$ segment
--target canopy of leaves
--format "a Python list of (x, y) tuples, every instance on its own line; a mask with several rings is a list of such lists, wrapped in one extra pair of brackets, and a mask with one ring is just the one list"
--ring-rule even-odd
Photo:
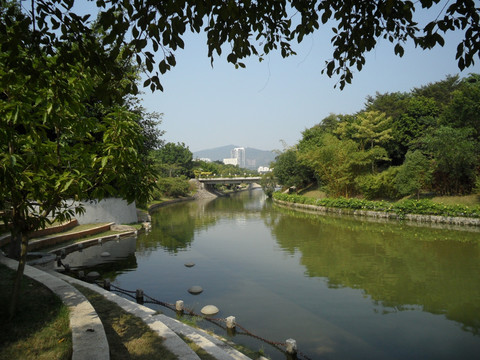
[[(333, 51), (330, 58), (320, 60), (320, 66), (328, 76), (339, 76), (339, 83), (341, 88), (352, 81), (354, 69), (361, 70), (366, 61), (365, 54), (373, 49), (379, 41), (384, 39), (391, 43), (395, 54), (403, 57), (405, 44), (410, 41), (423, 50), (444, 45), (444, 36), (446, 32), (460, 31), (465, 35), (457, 47), (455, 57), (461, 70), (473, 64), (480, 48), (479, 21), (479, 9), (474, 0), (456, 1), (438, 10), (439, 0), (400, 1), (382, 0), (378, 1), (362, 0), (214, 0), (202, 1), (190, 0), (150, 1), (97, 0), (98, 14), (95, 26), (105, 34), (101, 43), (93, 40), (90, 15), (82, 16), (73, 11), (74, 0), (32, 0), (30, 10), (36, 19), (33, 30), (48, 55), (58, 54), (62, 59), (75, 62), (79, 59), (84, 60), (86, 66), (110, 72), (113, 77), (120, 74), (109, 71), (109, 64), (120, 55), (124, 59), (133, 59), (151, 74), (144, 84), (153, 90), (162, 88), (159, 76), (176, 65), (175, 52), (185, 46), (184, 37), (188, 32), (205, 33), (208, 55), (213, 63), (214, 57), (225, 51), (227, 61), (238, 67), (244, 67), (242, 59), (254, 55), (261, 59), (272, 50), (278, 50), (284, 58), (294, 54), (293, 42), (301, 42), (307, 35), (326, 27), (331, 28)], [(430, 18), (424, 26), (420, 26), (416, 11), (421, 8), (430, 10)], [(60, 47), (67, 38), (79, 44), (75, 51), (65, 50)], [(109, 55), (105, 56), (105, 49), (109, 49)]]
[[(149, 146), (156, 146), (156, 134), (151, 133), (149, 145), (141, 125), (144, 113), (140, 110), (132, 111), (126, 104), (125, 98), (128, 94), (126, 84), (132, 81), (123, 63), (116, 62), (114, 67), (127, 75), (123, 85), (108, 77), (110, 73), (100, 74), (83, 62), (72, 62), (64, 58), (68, 52), (78, 52), (78, 44), (69, 41), (59, 42), (58, 53), (49, 54), (33, 29), (31, 19), (20, 12), (18, 7), (2, 2), (0, 41), (2, 48), (0, 55), (0, 155), (0, 207), (3, 220), (15, 234), (25, 233), (43, 226), (48, 222), (68, 218), (81, 208), (67, 207), (67, 200), (101, 199), (107, 196), (120, 196), (130, 201), (146, 199), (149, 195), (154, 179), (151, 167), (141, 157)], [(109, 102), (101, 102), (98, 97), (99, 91), (106, 84), (110, 90)]]
[[(368, 198), (394, 198), (400, 195), (419, 195), (421, 191), (433, 191), (443, 194), (470, 193), (474, 187), (479, 176), (480, 156), (479, 150), (480, 88), (479, 75), (473, 74), (461, 80), (456, 76), (449, 76), (443, 80), (414, 89), (409, 93), (396, 93), (378, 94), (368, 98), (364, 110), (352, 115), (330, 115), (312, 128), (304, 130), (296, 148), (291, 148), (289, 155), (289, 168), (295, 169), (301, 164), (306, 169), (303, 173), (296, 170), (291, 172), (298, 184), (308, 184), (316, 180), (328, 193), (338, 196), (362, 195)], [(282, 171), (283, 159), (279, 157), (273, 167)], [(308, 175), (313, 172), (317, 178)]]

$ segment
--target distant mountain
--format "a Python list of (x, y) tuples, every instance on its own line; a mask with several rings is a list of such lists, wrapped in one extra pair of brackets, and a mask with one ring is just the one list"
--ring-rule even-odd
[[(271, 162), (275, 160), (275, 153), (271, 151), (260, 150), (255, 148), (245, 147), (246, 168), (251, 169), (256, 169), (260, 166), (269, 166)], [(223, 162), (223, 159), (231, 157), (231, 150), (242, 146), (234, 145), (228, 145), (224, 146), (211, 149), (201, 150), (193, 153), (193, 159), (202, 158), (208, 158), (214, 161), (218, 160)]]

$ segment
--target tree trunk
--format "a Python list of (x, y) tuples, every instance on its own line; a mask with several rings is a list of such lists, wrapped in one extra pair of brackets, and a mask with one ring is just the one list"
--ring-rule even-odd
[(15, 281), (11, 297), (9, 308), (9, 318), (13, 319), (17, 308), (21, 285), (23, 277), (26, 262), (28, 247), (28, 235), (21, 233), (23, 234), (19, 234), (21, 237), (21, 246), (20, 257), (17, 270)]
[(21, 233), (15, 231), (11, 231), (10, 243), (9, 246), (8, 253), (8, 257), (14, 259), (19, 259), (21, 255), (21, 247), (22, 237)]

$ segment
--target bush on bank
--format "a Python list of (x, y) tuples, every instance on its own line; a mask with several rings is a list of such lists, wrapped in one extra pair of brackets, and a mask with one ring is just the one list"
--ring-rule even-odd
[(453, 217), (465, 217), (480, 218), (480, 206), (452, 205), (445, 205), (436, 203), (428, 199), (414, 200), (407, 199), (397, 202), (375, 201), (353, 198), (349, 199), (341, 197), (337, 198), (328, 198), (318, 199), (295, 194), (286, 194), (276, 192), (273, 196), (274, 199), (288, 202), (334, 208), (338, 208), (356, 210), (364, 210), (397, 213), (400, 217), (407, 214), (428, 215), (433, 215)]

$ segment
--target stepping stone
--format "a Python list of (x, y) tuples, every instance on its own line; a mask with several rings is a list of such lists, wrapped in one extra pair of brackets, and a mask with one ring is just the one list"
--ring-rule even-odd
[(216, 306), (212, 305), (206, 305), (201, 309), (201, 313), (208, 316), (217, 314), (219, 311), (219, 310)]
[(185, 266), (190, 268), (191, 267), (195, 266), (195, 263), (191, 262), (186, 263), (184, 264)]
[(91, 280), (92, 281), (97, 279), (101, 276), (100, 275), (98, 272), (94, 271), (90, 272), (86, 275), (87, 280)]
[(192, 286), (192, 287), (188, 289), (188, 292), (194, 295), (201, 294), (199, 293), (203, 292), (203, 288), (200, 286)]

